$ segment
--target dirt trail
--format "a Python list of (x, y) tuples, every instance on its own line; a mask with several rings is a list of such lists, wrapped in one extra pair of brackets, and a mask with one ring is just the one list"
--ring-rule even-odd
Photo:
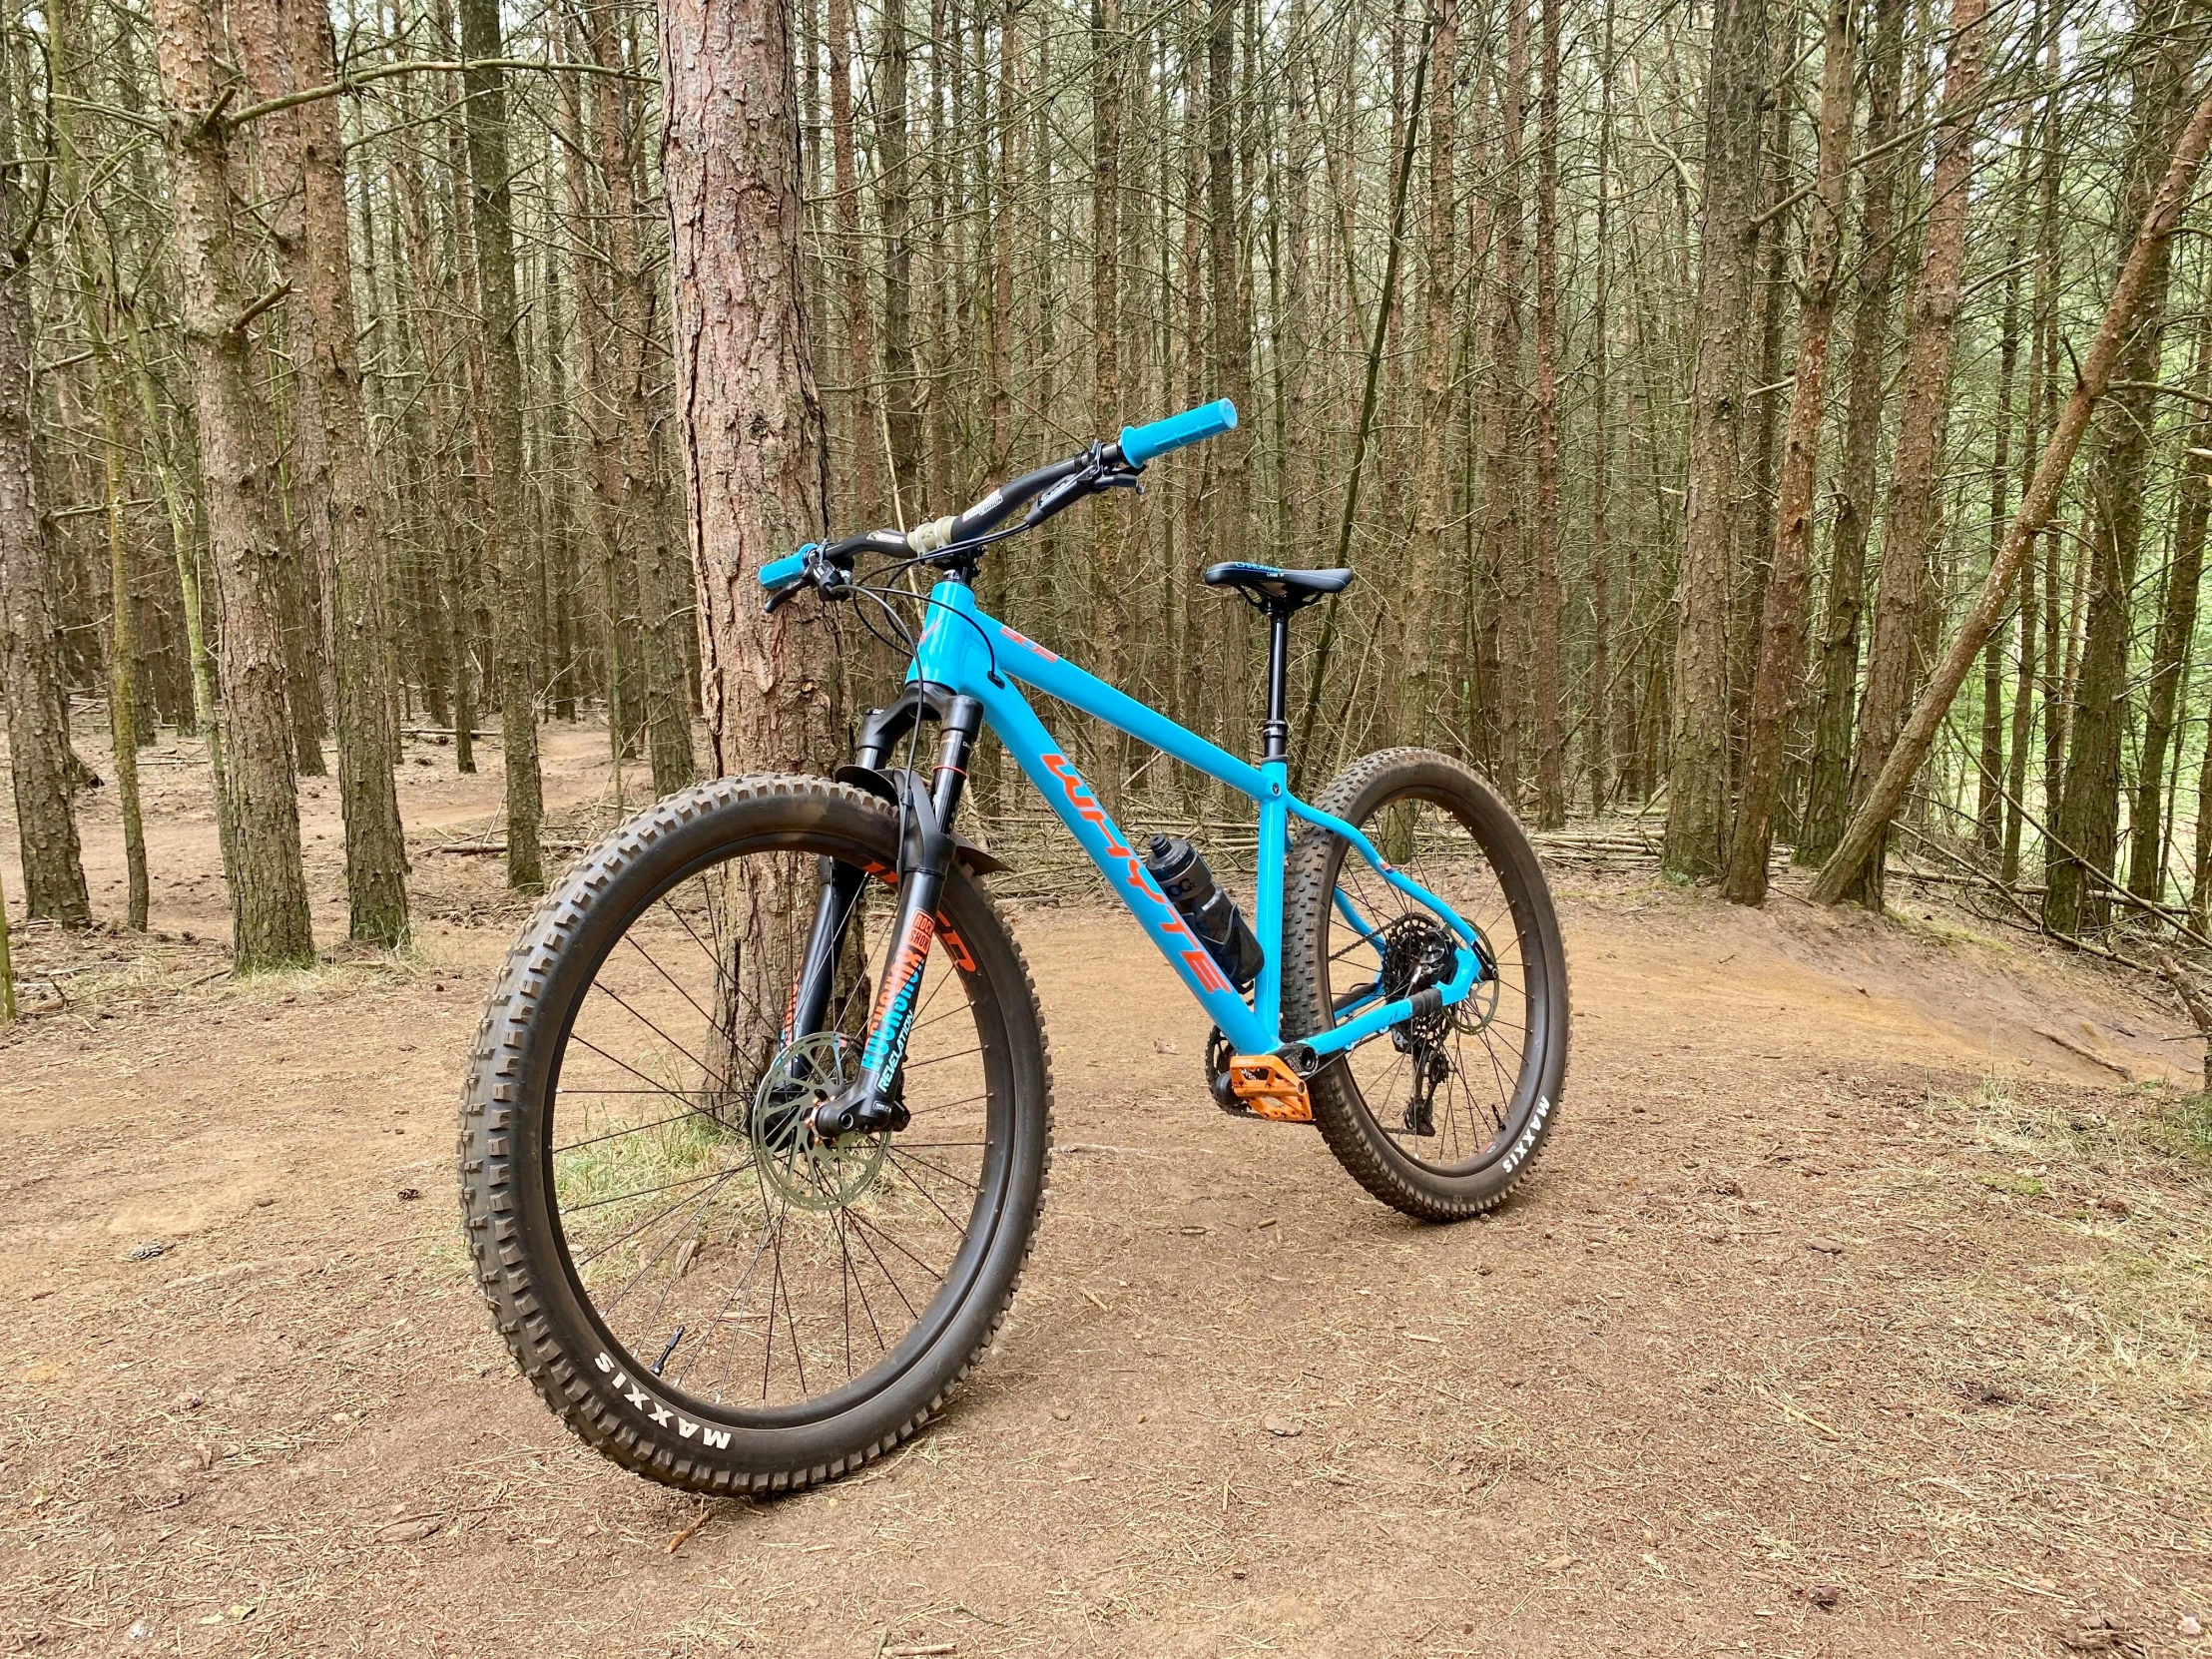
[[(578, 1450), (514, 1374), (463, 1271), (452, 1188), (453, 1097), (479, 995), (516, 919), (493, 858), (422, 851), (493, 824), (497, 774), (456, 780), (445, 751), (412, 745), (403, 783), (423, 928), (418, 950), (235, 986), (221, 976), (221, 889), (197, 767), (149, 769), (159, 941), (18, 935), (39, 1013), (0, 1043), (0, 1296), (15, 1322), (0, 1384), (0, 1646), (36, 1652), (478, 1654), (1508, 1653), (2195, 1652), (2183, 1616), (2212, 1621), (2210, 1164), (2182, 1094), (2198, 1063), (2177, 1016), (2029, 943), (1975, 939), (1937, 912), (1903, 926), (1777, 902), (1752, 915), (1645, 880), (1556, 873), (1575, 977), (1576, 1049), (1558, 1133), (1522, 1197), (1487, 1223), (1423, 1229), (1367, 1200), (1310, 1132), (1223, 1118), (1199, 1082), (1203, 1023), (1124, 916), (1026, 906), (1017, 921), (1043, 990), (1056, 1061), (1060, 1147), (1037, 1257), (1001, 1346), (942, 1422), (862, 1477), (787, 1501), (700, 1506)], [(600, 736), (549, 738), (556, 834), (576, 834), (605, 794)], [(305, 802), (319, 938), (340, 936), (335, 783)], [(98, 907), (116, 909), (114, 830), (95, 808), (87, 830)]]

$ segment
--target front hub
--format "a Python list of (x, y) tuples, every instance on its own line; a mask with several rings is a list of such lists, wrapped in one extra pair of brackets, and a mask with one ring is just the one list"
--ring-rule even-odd
[(780, 1202), (802, 1210), (825, 1211), (848, 1205), (867, 1191), (879, 1175), (888, 1154), (889, 1127), (825, 1135), (817, 1126), (823, 1108), (846, 1094), (858, 1067), (860, 1040), (843, 1033), (829, 1031), (804, 1036), (785, 1048), (766, 1070), (756, 1094), (750, 1125), (754, 1156), (764, 1184)]

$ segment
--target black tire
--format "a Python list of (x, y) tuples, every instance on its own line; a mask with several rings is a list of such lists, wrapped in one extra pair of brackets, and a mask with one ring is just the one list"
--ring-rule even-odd
[[(1389, 859), (1483, 930), (1499, 963), (1494, 994), (1443, 1012), (1438, 1035), (1416, 1048), (1411, 1026), (1382, 1032), (1318, 1070), (1310, 1084), (1316, 1121), (1334, 1155), (1371, 1194), (1409, 1215), (1437, 1222), (1469, 1218), (1496, 1206), (1526, 1174), (1550, 1136), (1566, 1077), (1569, 1024), (1568, 968), (1556, 912), (1534, 848), (1504, 802), (1465, 766), (1432, 750), (1400, 749), (1374, 753), (1348, 766), (1314, 802), (1317, 807), (1362, 829)], [(1342, 837), (1308, 828), (1291, 851), (1286, 874), (1284, 1030), (1310, 1034), (1337, 1024), (1333, 1010), (1402, 962), (1424, 927), (1424, 910), (1382, 881)], [(1338, 910), (1339, 883), (1389, 950), (1364, 943)], [(1444, 1068), (1446, 1079), (1428, 1082), (1424, 1117), (1411, 1078), (1425, 1063)], [(1400, 1112), (1389, 1080), (1404, 1075), (1408, 1096)], [(1440, 1098), (1449, 1117), (1449, 1130), (1434, 1118)]]
[[(622, 1465), (668, 1485), (712, 1494), (796, 1489), (851, 1471), (908, 1437), (933, 1414), (993, 1341), (1017, 1287), (1045, 1196), (1050, 1137), (1050, 1066), (1032, 979), (1001, 914), (970, 872), (959, 868), (947, 880), (938, 916), (958, 937), (933, 949), (928, 970), (957, 989), (939, 1017), (976, 1034), (963, 1074), (983, 1089), (957, 1121), (978, 1139), (920, 1145), (974, 1147), (974, 1199), (936, 1207), (948, 1245), (936, 1288), (865, 1234), (856, 1214), (922, 1155), (880, 1157), (847, 1192), (841, 1172), (813, 1186), (844, 1261), (793, 1250), (792, 1274), (836, 1271), (847, 1303), (843, 1380), (806, 1372), (833, 1340), (794, 1326), (784, 1366), (798, 1365), (800, 1383), (788, 1398), (770, 1396), (779, 1309), (769, 1298), (760, 1401), (731, 1400), (721, 1382), (710, 1391), (690, 1364), (724, 1335), (748, 1387), (760, 1316), (725, 1301), (666, 1380), (633, 1331), (628, 1347), (614, 1329), (651, 1332), (672, 1292), (662, 1288), (651, 1312), (602, 1316), (623, 1301), (586, 1283), (593, 1257), (616, 1246), (613, 1274), (626, 1274), (654, 1235), (624, 1235), (573, 1262), (569, 1234), (610, 1199), (569, 1205), (559, 1186), (579, 1160), (603, 1157), (589, 1139), (560, 1144), (563, 1110), (590, 1129), (594, 1112), (668, 1112), (668, 1102), (644, 1089), (591, 1088), (593, 1063), (570, 1039), (603, 971), (610, 987), (636, 952), (609, 963), (627, 934), (685, 916), (671, 892), (691, 893), (720, 878), (724, 894), (760, 891), (730, 884), (730, 871), (807, 867), (825, 855), (876, 873), (855, 905), (885, 902), (884, 870), (896, 863), (896, 814), (882, 801), (846, 786), (796, 776), (714, 781), (672, 796), (631, 820), (576, 864), (523, 928), (488, 999), (466, 1077), (460, 1138), (462, 1216), (468, 1248), (496, 1324), (525, 1376), (577, 1437)], [(742, 1225), (763, 1229), (753, 1260), (761, 1263), (772, 1226), (785, 1322), (795, 1319), (799, 1280), (784, 1285), (794, 1177), (786, 1170), (783, 1203), (773, 1216), (754, 1081), (737, 1076), (745, 1047), (734, 1043), (696, 1087), (655, 1086), (682, 1104), (660, 1123), (634, 1123), (600, 1139), (684, 1137), (717, 1161), (683, 1183), (707, 1182), (688, 1240), (672, 1257), (665, 1242), (643, 1266), (671, 1282), (678, 1306), (711, 1302), (723, 1283), (693, 1285), (743, 1255)], [(914, 1322), (894, 1344), (878, 1328), (856, 1374), (848, 1273), (858, 1279), (862, 1244), (878, 1254), (880, 1325), (896, 1330), (894, 1290)], [(719, 992), (738, 978), (723, 965), (767, 935), (728, 912), (731, 943), (699, 941)], [(706, 1210), (721, 1201), (732, 1207), (727, 1239), (709, 1240)], [(589, 1096), (647, 1095), (645, 1106), (591, 1105)], [(670, 1072), (624, 1062), (622, 1069), (650, 1083)], [(629, 1008), (617, 989), (587, 1004), (598, 1022), (607, 999)], [(750, 1310), (769, 1286), (765, 1271), (741, 1305)], [(579, 1082), (562, 1089), (562, 1066), (571, 1055)], [(763, 866), (731, 862), (747, 856), (785, 860)], [(762, 1196), (752, 1212), (746, 1172)], [(864, 977), (857, 985), (860, 1013), (868, 1004)], [(716, 1005), (737, 1010), (743, 990)], [(914, 1178), (926, 1196), (936, 1178)]]

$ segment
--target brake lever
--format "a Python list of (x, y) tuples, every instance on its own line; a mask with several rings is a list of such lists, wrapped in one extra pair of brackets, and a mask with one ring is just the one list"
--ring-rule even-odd
[(1032, 529), (1059, 510), (1075, 492), (1095, 482), (1099, 474), (1095, 464), (1081, 472), (1071, 475), (1050, 487), (1033, 502), (1024, 518), (1023, 529)]
[(802, 575), (789, 585), (768, 596), (764, 603), (763, 616), (771, 615), (811, 587), (829, 599), (846, 596), (851, 589), (853, 572), (849, 556), (841, 558), (832, 557), (818, 543), (808, 549)]

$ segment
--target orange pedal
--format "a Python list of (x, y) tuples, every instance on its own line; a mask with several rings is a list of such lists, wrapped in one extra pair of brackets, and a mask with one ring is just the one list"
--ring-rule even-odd
[(1266, 1054), (1257, 1056), (1232, 1056), (1228, 1068), (1232, 1091), (1240, 1102), (1256, 1116), (1279, 1122), (1308, 1123), (1315, 1121), (1307, 1081), (1278, 1054)]

